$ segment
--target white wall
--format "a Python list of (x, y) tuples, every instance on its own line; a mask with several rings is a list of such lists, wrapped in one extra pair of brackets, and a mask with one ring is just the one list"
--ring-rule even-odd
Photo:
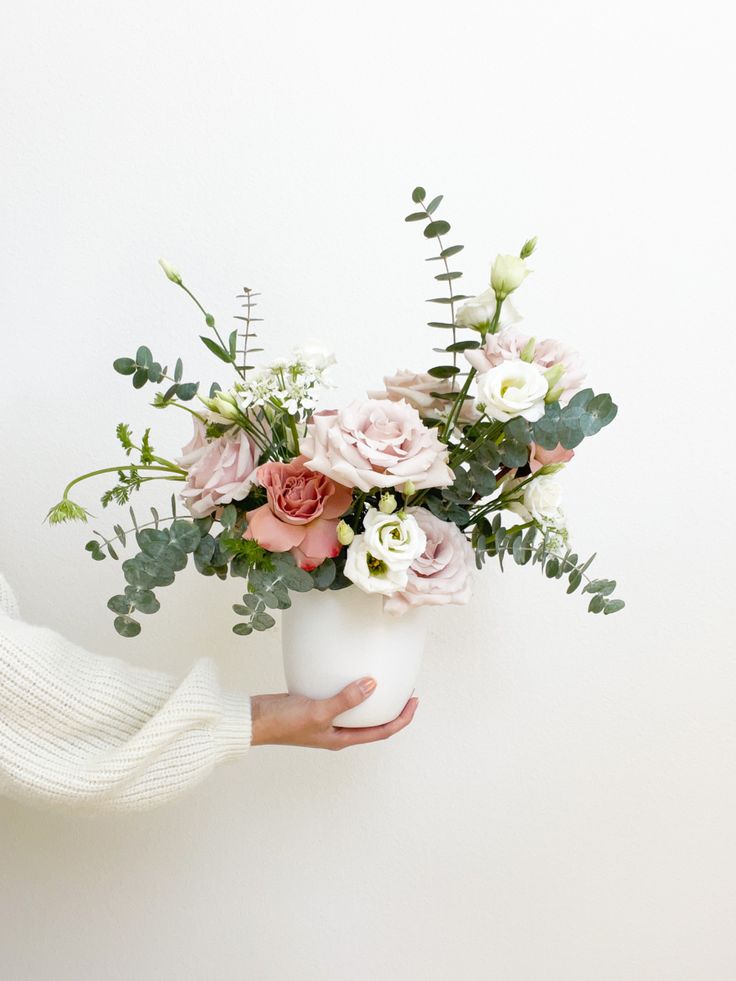
[[(484, 289), (490, 259), (538, 232), (541, 244), (520, 302), (535, 333), (566, 337), (584, 351), (594, 387), (613, 392), (622, 409), (615, 425), (581, 447), (566, 476), (570, 519), (580, 550), (598, 550), (600, 574), (618, 578), (628, 611), (604, 620), (529, 569), (485, 572), (472, 606), (439, 617), (421, 683), (422, 702), (413, 726), (394, 741), (342, 754), (264, 748), (217, 774), (181, 803), (141, 816), (83, 820), (0, 803), (0, 976), (8, 981), (152, 981), (156, 979), (495, 979), (507, 981), (729, 981), (734, 978), (734, 701), (736, 677), (730, 629), (734, 559), (732, 430), (734, 173), (732, 42), (724, 4), (554, 4), (24, 3), (4, 18), (2, 38), (2, 407), (1, 560), (29, 618), (46, 622), (96, 650), (182, 673), (203, 652), (217, 657), (229, 685), (255, 692), (282, 688), (278, 633), (245, 641), (230, 634), (230, 607), (241, 587), (187, 575), (134, 643), (116, 637), (104, 604), (120, 582), (119, 568), (87, 560), (81, 526), (51, 530), (40, 521), (70, 475), (117, 457), (113, 426), (123, 418), (140, 428), (154, 413), (108, 365), (143, 342), (208, 377), (217, 367), (199, 346), (200, 322), (155, 264), (167, 256), (225, 321), (243, 284), (263, 290), (264, 335), (274, 355), (305, 334), (320, 337), (341, 356), (341, 398), (362, 391), (398, 365), (428, 366), (435, 337), (424, 325), (433, 288), (420, 231), (403, 223), (414, 183), (445, 194), (471, 291)], [(186, 419), (154, 415), (158, 444), (173, 453), (188, 435)]]

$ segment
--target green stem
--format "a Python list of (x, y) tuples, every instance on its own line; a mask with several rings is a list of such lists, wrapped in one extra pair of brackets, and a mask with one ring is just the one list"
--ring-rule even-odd
[(446, 422), (443, 428), (441, 438), (443, 442), (448, 443), (458, 417), (467, 395), (473, 379), (477, 373), (476, 369), (471, 367), (467, 375), (462, 388), (455, 399)]
[[(183, 282), (177, 283), (193, 301), (202, 313), (208, 326), (213, 330), (220, 344), (224, 351), (229, 351), (229, 347), (225, 342), (219, 332), (215, 324), (213, 316), (207, 312), (195, 295), (189, 289)], [(239, 376), (242, 374), (235, 363), (231, 362), (234, 369)], [(208, 323), (211, 319), (212, 323)]]
[[(121, 466), (109, 467), (96, 470), (77, 477), (70, 482), (64, 490), (62, 499), (66, 500), (72, 487), (85, 480), (97, 476), (108, 473), (116, 473), (120, 471), (132, 470), (148, 472), (153, 471), (173, 472), (170, 467), (156, 466), (149, 466), (123, 465)], [(180, 471), (177, 475), (184, 474), (184, 471)]]

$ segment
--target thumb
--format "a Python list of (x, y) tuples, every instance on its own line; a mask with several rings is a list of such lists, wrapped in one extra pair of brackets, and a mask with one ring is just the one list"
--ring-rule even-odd
[(370, 696), (376, 687), (376, 680), (370, 677), (365, 677), (348, 685), (337, 694), (331, 698), (324, 700), (325, 714), (331, 720), (344, 711), (357, 706)]

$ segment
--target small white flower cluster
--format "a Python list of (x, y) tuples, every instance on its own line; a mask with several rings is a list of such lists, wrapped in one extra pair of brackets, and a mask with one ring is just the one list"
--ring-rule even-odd
[(254, 407), (269, 405), (284, 409), (293, 416), (304, 417), (309, 416), (317, 405), (319, 389), (333, 387), (328, 370), (335, 362), (335, 356), (315, 346), (308, 346), (294, 351), (291, 357), (276, 360), (249, 375), (245, 381), (234, 386), (233, 394), (238, 408), (244, 412)]

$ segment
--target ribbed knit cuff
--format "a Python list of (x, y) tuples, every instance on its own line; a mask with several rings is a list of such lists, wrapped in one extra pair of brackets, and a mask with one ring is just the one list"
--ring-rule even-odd
[(222, 760), (239, 756), (246, 752), (250, 748), (252, 735), (251, 703), (248, 695), (229, 693), (223, 696), (223, 714), (216, 731), (217, 739), (222, 755)]

